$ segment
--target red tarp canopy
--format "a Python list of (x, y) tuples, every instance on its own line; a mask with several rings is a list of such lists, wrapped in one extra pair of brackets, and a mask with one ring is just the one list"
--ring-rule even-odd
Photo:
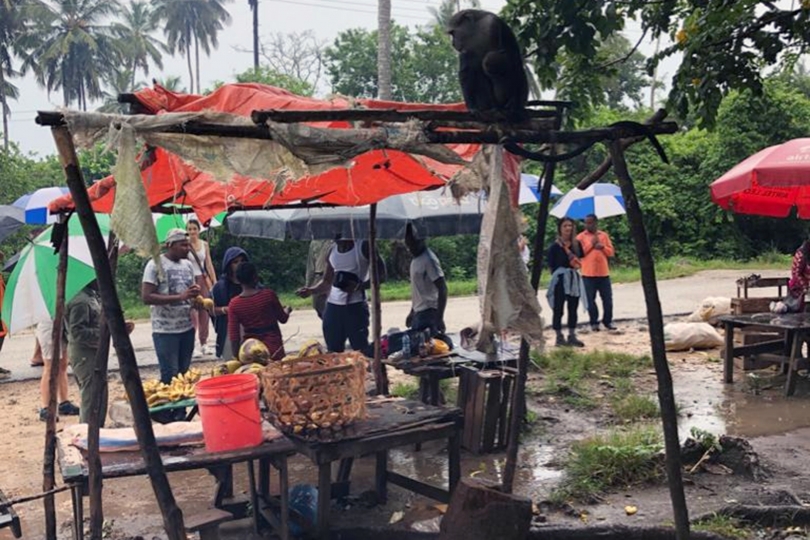
[[(389, 196), (443, 186), (461, 166), (444, 164), (423, 156), (416, 157), (396, 150), (374, 150), (355, 157), (349, 167), (336, 167), (320, 174), (304, 177), (288, 183), (280, 193), (275, 193), (274, 181), (234, 175), (227, 183), (217, 182), (209, 175), (185, 163), (178, 157), (158, 147), (141, 171), (150, 206), (154, 208), (163, 204), (176, 203), (191, 206), (202, 221), (206, 222), (215, 215), (225, 210), (263, 208), (307, 201), (344, 206), (370, 205)], [(344, 98), (322, 100), (298, 96), (282, 89), (259, 84), (232, 84), (223, 86), (207, 96), (174, 93), (159, 86), (137, 92), (135, 96), (142, 106), (151, 113), (216, 111), (248, 116), (255, 110), (343, 110), (353, 106)], [(115, 180), (110, 176), (94, 184), (88, 191), (95, 212), (111, 213), (114, 201)], [(424, 109), (465, 111), (464, 103), (436, 105), (402, 103), (373, 100), (357, 100), (355, 105), (373, 109)], [(468, 161), (479, 151), (480, 145), (461, 144), (447, 146)], [(73, 208), (72, 200), (69, 195), (50, 203), (51, 212), (60, 212)], [(318, 122), (310, 125), (339, 129), (352, 127), (346, 122)]]

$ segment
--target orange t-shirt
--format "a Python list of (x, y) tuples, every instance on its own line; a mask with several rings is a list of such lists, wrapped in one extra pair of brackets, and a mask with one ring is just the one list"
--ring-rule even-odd
[[(609, 276), (609, 263), (608, 258), (613, 256), (615, 252), (609, 236), (606, 232), (598, 230), (596, 233), (591, 233), (586, 230), (578, 234), (577, 237), (581, 245), (584, 255), (581, 260), (581, 275), (584, 277), (604, 277)], [(593, 246), (597, 241), (603, 245), (603, 249), (595, 249)]]

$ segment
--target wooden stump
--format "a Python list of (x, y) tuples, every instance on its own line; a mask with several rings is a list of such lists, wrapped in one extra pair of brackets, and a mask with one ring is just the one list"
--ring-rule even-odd
[(529, 499), (501, 492), (469, 479), (462, 479), (458, 484), (451, 498), (448, 510), (441, 523), (439, 540), (524, 540), (528, 534), (532, 517), (532, 505)]

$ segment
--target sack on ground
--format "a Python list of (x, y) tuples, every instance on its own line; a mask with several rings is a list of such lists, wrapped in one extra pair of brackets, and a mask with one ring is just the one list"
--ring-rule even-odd
[(702, 301), (699, 307), (691, 314), (686, 318), (686, 322), (708, 322), (713, 324), (717, 317), (723, 315), (731, 313), (731, 299), (727, 297), (705, 297)]
[(703, 322), (690, 323), (689, 321), (684, 323), (670, 323), (665, 325), (664, 330), (664, 334), (666, 349), (670, 351), (677, 351), (693, 349), (708, 349), (718, 347), (723, 345), (724, 341), (722, 337), (710, 324)]

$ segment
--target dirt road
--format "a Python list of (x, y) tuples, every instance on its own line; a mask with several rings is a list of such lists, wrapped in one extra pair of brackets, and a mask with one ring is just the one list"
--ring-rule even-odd
[[(694, 311), (702, 299), (711, 296), (736, 296), (735, 280), (745, 274), (756, 273), (766, 276), (780, 276), (786, 272), (772, 271), (713, 270), (699, 273), (689, 277), (659, 281), (658, 286), (663, 314), (668, 315), (685, 314)], [(27, 380), (41, 377), (40, 368), (30, 368), (29, 363), (34, 346), (33, 334), (29, 332), (12, 336), (7, 339), (0, 355), (0, 365), (12, 371), (13, 376), (9, 381)], [(613, 285), (614, 317), (618, 322), (646, 317), (646, 307), (640, 282)], [(288, 323), (282, 327), (282, 332), (290, 347), (294, 348), (308, 340), (314, 338), (322, 340), (321, 323), (312, 309), (293, 312)], [(455, 332), (478, 321), (479, 306), (477, 296), (451, 298), (448, 302), (445, 320), (449, 331)], [(149, 321), (139, 321), (131, 337), (140, 366), (152, 366), (158, 364), (153, 349)], [(410, 309), (410, 301), (386, 302), (382, 307), (382, 324), (383, 332), (392, 327), (403, 327), (405, 319)], [(544, 289), (538, 295), (548, 323), (549, 312)], [(109, 366), (113, 372), (118, 369), (117, 360), (113, 354)], [(580, 311), (580, 322), (587, 322), (587, 316)], [(214, 334), (212, 329), (210, 340), (213, 344)]]

